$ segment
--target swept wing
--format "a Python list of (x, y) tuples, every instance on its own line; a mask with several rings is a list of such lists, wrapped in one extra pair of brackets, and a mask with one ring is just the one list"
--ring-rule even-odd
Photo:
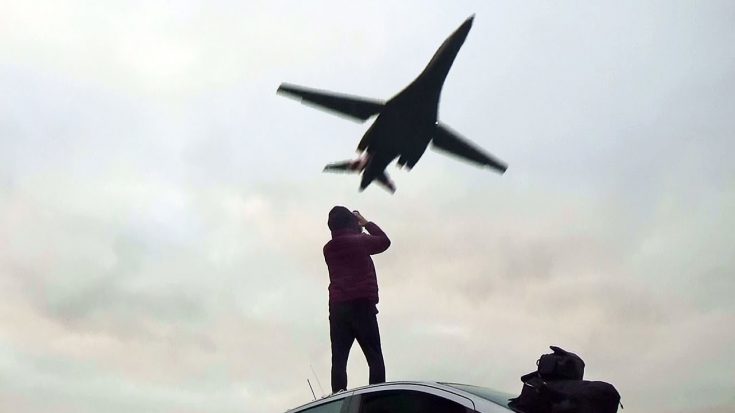
[(304, 88), (299, 86), (283, 83), (278, 87), (277, 92), (283, 94), (293, 97), (301, 101), (302, 103), (320, 107), (356, 119), (364, 121), (377, 114), (383, 109), (384, 102), (377, 100), (347, 95), (339, 94), (312, 89)]
[(457, 156), (481, 166), (488, 166), (502, 173), (506, 172), (507, 164), (495, 158), (470, 142), (445, 125), (438, 123), (436, 126), (434, 135), (432, 139), (432, 146), (437, 149)]

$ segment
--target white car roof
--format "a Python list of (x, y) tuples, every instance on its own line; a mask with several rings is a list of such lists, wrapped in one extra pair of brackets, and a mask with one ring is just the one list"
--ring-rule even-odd
[[(455, 384), (464, 388), (452, 387), (453, 383), (448, 383), (428, 381), (395, 381), (359, 387), (330, 395), (289, 410), (286, 413), (296, 412), (351, 396), (375, 391), (393, 389), (417, 390), (432, 393), (441, 392), (442, 397), (448, 398), (482, 413), (506, 413), (512, 411), (507, 406), (507, 400), (511, 395), (482, 387), (460, 384)], [(483, 396), (468, 390), (467, 389), (478, 388)], [(487, 397), (489, 393), (493, 397)]]

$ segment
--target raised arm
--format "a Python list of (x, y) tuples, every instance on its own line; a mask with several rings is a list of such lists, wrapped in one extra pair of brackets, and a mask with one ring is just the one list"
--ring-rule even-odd
[(382, 231), (378, 225), (372, 222), (368, 222), (363, 226), (369, 234), (363, 234), (363, 238), (368, 251), (372, 255), (381, 253), (389, 248), (391, 242), (387, 235)]
[(355, 210), (353, 213), (357, 219), (359, 225), (367, 230), (368, 234), (363, 234), (362, 237), (364, 243), (370, 255), (381, 253), (389, 248), (391, 242), (385, 233), (374, 223), (370, 222), (357, 211)]

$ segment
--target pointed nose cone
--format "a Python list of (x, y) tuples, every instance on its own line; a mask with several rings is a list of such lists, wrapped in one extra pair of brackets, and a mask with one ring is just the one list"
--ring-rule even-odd
[(462, 25), (463, 26), (468, 26), (468, 30), (472, 25), (475, 16), (474, 12), (472, 15), (468, 17)]
[(472, 26), (475, 15), (473, 13), (471, 16), (464, 21), (451, 37), (455, 38), (456, 37), (460, 37), (464, 40), (465, 36), (466, 37), (470, 30)]
[(451, 63), (464, 42), (472, 26), (474, 18), (474, 14), (468, 18), (446, 39), (444, 43), (437, 52), (437, 55), (443, 56)]
[(415, 83), (424, 85), (428, 84), (433, 89), (440, 90), (452, 64), (457, 54), (464, 42), (471, 28), (474, 18), (473, 14), (461, 24), (441, 45)]

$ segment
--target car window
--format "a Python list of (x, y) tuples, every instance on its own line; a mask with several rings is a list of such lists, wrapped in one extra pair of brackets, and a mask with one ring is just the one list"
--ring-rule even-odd
[(411, 390), (390, 390), (372, 393), (362, 394), (359, 413), (466, 413), (468, 410), (463, 406), (453, 401), (432, 394)]
[(326, 403), (313, 407), (301, 410), (297, 413), (339, 413), (345, 399), (338, 400)]

